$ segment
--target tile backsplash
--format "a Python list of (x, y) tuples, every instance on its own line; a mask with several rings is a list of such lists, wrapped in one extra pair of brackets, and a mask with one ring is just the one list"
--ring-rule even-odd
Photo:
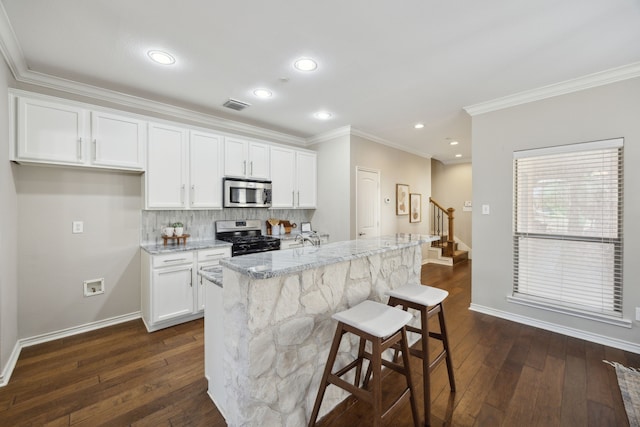
[(141, 244), (155, 244), (162, 243), (162, 229), (176, 222), (184, 223), (184, 233), (191, 234), (189, 239), (193, 241), (211, 239), (215, 237), (215, 221), (224, 220), (257, 219), (262, 221), (262, 232), (266, 235), (266, 219), (273, 218), (287, 220), (298, 225), (302, 222), (311, 222), (315, 210), (311, 209), (283, 209), (273, 210), (262, 208), (229, 208), (220, 210), (143, 210), (141, 217)]

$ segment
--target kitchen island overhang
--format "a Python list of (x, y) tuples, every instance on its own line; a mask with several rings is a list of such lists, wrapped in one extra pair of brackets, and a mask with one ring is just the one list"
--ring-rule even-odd
[[(422, 245), (439, 239), (435, 235), (399, 234), (392, 236), (370, 238), (230, 258), (222, 261), (223, 272), (222, 287), (211, 283), (207, 285), (205, 312), (205, 372), (209, 381), (209, 394), (221, 411), (230, 426), (307, 425), (331, 342), (336, 323), (331, 317), (336, 312), (345, 310), (367, 299), (387, 302), (386, 291), (410, 282), (420, 283)], [(324, 415), (349, 395), (342, 390), (328, 387), (320, 414)], [(354, 338), (342, 342), (338, 359), (345, 366), (357, 353), (358, 341)]]

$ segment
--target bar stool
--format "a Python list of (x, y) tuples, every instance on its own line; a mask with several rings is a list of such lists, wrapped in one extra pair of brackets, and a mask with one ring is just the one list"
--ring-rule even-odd
[[(357, 398), (372, 405), (373, 413), (373, 426), (377, 427), (381, 425), (383, 419), (408, 398), (410, 402), (415, 427), (419, 427), (419, 419), (409, 366), (408, 345), (405, 327), (413, 317), (410, 313), (374, 301), (366, 300), (361, 303), (345, 311), (336, 313), (332, 316), (338, 323), (309, 423), (309, 427), (315, 426), (317, 418), (326, 389), (329, 384), (333, 384), (351, 393)], [(383, 414), (382, 409), (382, 392), (381, 379), (382, 365), (405, 375), (407, 386), (402, 393)], [(332, 372), (342, 337), (347, 332), (351, 333), (360, 337), (358, 358), (343, 368), (332, 374)], [(396, 343), (403, 353), (403, 365), (382, 359), (382, 352), (392, 347)], [(369, 390), (360, 387), (360, 381), (364, 359), (368, 360), (373, 373), (372, 385)], [(345, 381), (341, 377), (356, 367), (355, 378), (353, 384)], [(365, 351), (366, 340), (373, 344), (371, 354)]]
[[(455, 382), (446, 328), (442, 303), (448, 297), (448, 292), (438, 288), (417, 284), (407, 284), (386, 292), (390, 296), (388, 306), (402, 306), (403, 311), (411, 308), (419, 311), (421, 319), (421, 328), (417, 328), (410, 325), (406, 326), (406, 331), (421, 334), (421, 349), (409, 348), (410, 353), (422, 359), (423, 367), (423, 378), (425, 426), (430, 426), (431, 401), (430, 392), (430, 373), (444, 358), (446, 362), (451, 392), (455, 392)], [(433, 361), (429, 362), (428, 337), (434, 338), (442, 341), (443, 349)], [(427, 320), (437, 312), (441, 333), (429, 332)], [(396, 346), (395, 361), (397, 358), (397, 350), (403, 350)]]

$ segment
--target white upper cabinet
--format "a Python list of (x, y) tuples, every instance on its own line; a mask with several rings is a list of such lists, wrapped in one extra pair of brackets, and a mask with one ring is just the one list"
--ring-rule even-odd
[(224, 148), (224, 176), (267, 180), (270, 178), (269, 145), (267, 144), (230, 137), (226, 137)]
[(271, 146), (272, 193), (272, 208), (315, 208), (317, 197), (317, 153), (297, 150), (278, 146)]
[(144, 171), (144, 146), (146, 122), (138, 119), (89, 109), (80, 104), (45, 96), (37, 96), (32, 98), (18, 95), (15, 107), (16, 116), (16, 148), (12, 154), (12, 160), (18, 161), (65, 165), (96, 167), (115, 169)]
[(49, 163), (73, 165), (82, 165), (88, 157), (87, 153), (86, 126), (86, 110), (78, 107), (56, 103), (38, 99), (18, 98), (17, 105), (17, 127), (16, 132), (17, 148), (14, 160), (22, 160)]
[(209, 209), (222, 207), (222, 170), (223, 136), (161, 124), (151, 123), (149, 127), (149, 139), (147, 151), (146, 196), (146, 209)]
[(296, 174), (297, 190), (296, 207), (301, 208), (315, 208), (317, 203), (317, 157), (316, 153), (303, 152), (299, 151), (296, 154)]
[(162, 124), (150, 123), (147, 153), (147, 171), (145, 179), (146, 187), (146, 208), (185, 208), (187, 195), (186, 182), (186, 142), (188, 133), (185, 129)]
[(295, 201), (295, 171), (295, 162), (296, 158), (294, 150), (282, 147), (271, 146), (271, 160), (272, 200), (272, 208), (293, 208)]
[(93, 146), (93, 164), (103, 166), (111, 166), (125, 169), (144, 170), (144, 143), (146, 139), (146, 122), (132, 118), (100, 112), (91, 111), (91, 135)]
[(189, 182), (190, 190), (189, 195), (190, 207), (195, 208), (222, 208), (223, 148), (223, 139), (221, 136), (197, 131), (191, 131), (189, 142)]

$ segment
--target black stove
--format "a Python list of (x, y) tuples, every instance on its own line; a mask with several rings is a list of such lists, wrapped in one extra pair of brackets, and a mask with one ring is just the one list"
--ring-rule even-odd
[(269, 236), (261, 235), (261, 220), (241, 220), (239, 221), (217, 221), (215, 225), (216, 227), (216, 238), (225, 241), (232, 243), (232, 256), (271, 251), (280, 249), (280, 239)]

